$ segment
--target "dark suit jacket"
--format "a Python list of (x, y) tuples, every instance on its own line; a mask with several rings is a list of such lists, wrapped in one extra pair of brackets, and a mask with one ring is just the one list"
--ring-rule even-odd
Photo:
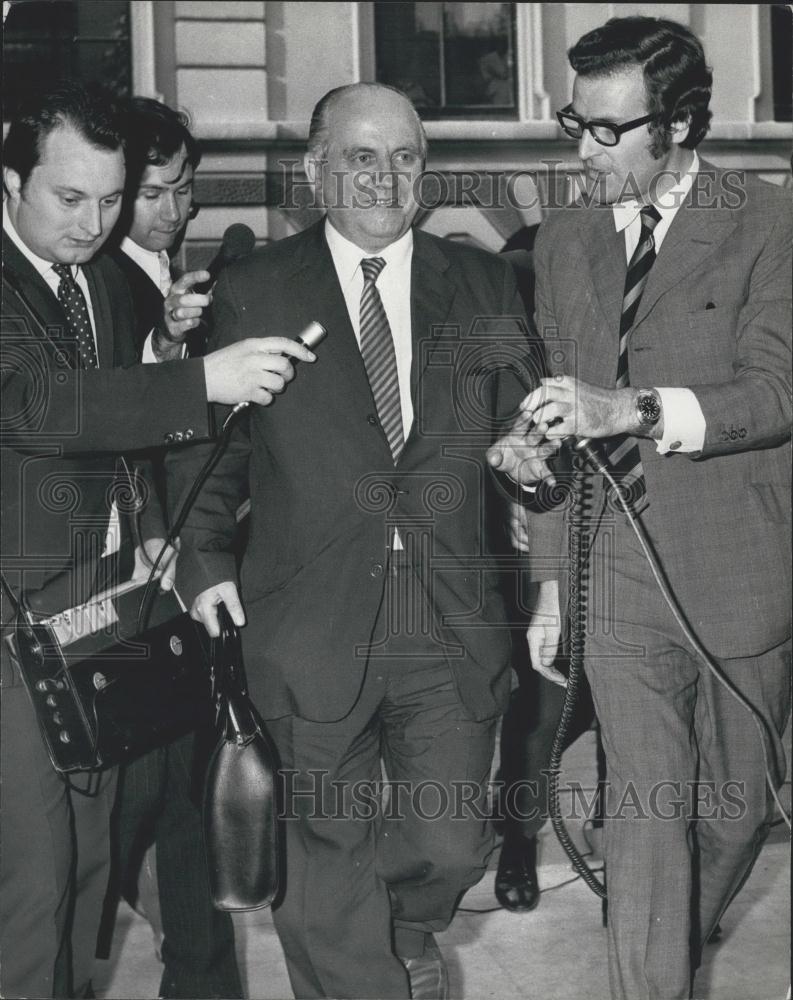
[[(237, 578), (231, 546), (236, 506), (251, 492), (250, 538), (240, 573), (248, 620), (243, 636), (249, 684), (260, 711), (269, 719), (292, 713), (315, 720), (342, 718), (354, 703), (366, 669), (368, 647), (383, 594), (387, 548), (396, 522), (405, 540), (413, 533), (423, 551), (417, 554), (418, 570), (435, 609), (438, 649), (448, 657), (460, 698), (472, 716), (483, 719), (501, 712), (508, 690), (509, 639), (497, 571), (486, 530), (489, 477), (484, 456), (502, 418), (510, 415), (537, 375), (527, 360), (526, 323), (510, 267), (493, 255), (416, 231), (412, 268), (413, 357), (411, 379), (415, 421), (396, 469), (381, 426), (321, 224), (263, 249), (224, 271), (215, 290), (214, 329), (219, 345), (247, 336), (294, 335), (315, 318), (330, 331), (314, 365), (300, 365), (295, 379), (270, 407), (250, 409), (248, 428), (240, 428), (195, 507), (182, 536), (178, 586), (188, 600), (214, 583)], [(204, 453), (192, 448), (168, 464), (179, 494), (184, 494)]]
[[(65, 336), (65, 318), (55, 295), (13, 244), (5, 241), (2, 332), (2, 569), (16, 592), (23, 585), (33, 609), (51, 614), (87, 599), (92, 590), (113, 499), (123, 511), (129, 500), (117, 486), (116, 465), (118, 454), (161, 444), (176, 430), (201, 438), (210, 433), (203, 364), (200, 360), (148, 366), (137, 365), (129, 293), (122, 276), (111, 261), (102, 257), (84, 268), (90, 288), (98, 345), (99, 370), (85, 371), (76, 367), (74, 343)], [(25, 303), (29, 303), (47, 327), (42, 331)]]
[[(700, 453), (659, 455), (653, 441), (639, 440), (652, 515), (653, 543), (684, 611), (710, 652), (719, 657), (751, 656), (780, 643), (790, 632), (791, 245), (793, 221), (789, 191), (747, 178), (741, 181), (704, 162), (694, 188), (675, 216), (649, 276), (629, 342), (631, 383), (637, 386), (685, 386), (695, 391), (708, 427)], [(578, 205), (555, 213), (542, 225), (536, 248), (538, 330), (554, 338), (549, 366), (606, 389), (615, 386), (618, 330), (626, 268), (624, 237), (615, 230), (611, 209)], [(532, 523), (532, 554), (549, 559), (537, 575), (555, 575), (549, 565), (565, 560), (558, 516), (539, 514)]]
[(126, 278), (132, 299), (134, 310), (134, 328), (136, 349), (139, 356), (142, 351), (146, 340), (153, 327), (162, 322), (163, 298), (159, 288), (139, 266), (117, 246), (112, 246), (107, 252)]
[[(133, 303), (135, 316), (134, 326), (136, 349), (141, 354), (146, 340), (154, 327), (163, 328), (163, 297), (159, 288), (131, 257), (126, 254), (119, 246), (113, 245), (106, 251), (122, 272), (127, 280)], [(188, 354), (190, 358), (201, 357), (206, 351), (206, 325), (201, 326), (190, 331), (187, 338)]]

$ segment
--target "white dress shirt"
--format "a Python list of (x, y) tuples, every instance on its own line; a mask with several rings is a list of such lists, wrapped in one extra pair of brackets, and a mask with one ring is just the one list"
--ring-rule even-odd
[(377, 253), (367, 253), (343, 236), (326, 219), (325, 234), (356, 338), (360, 348), (360, 304), (364, 281), (360, 263), (362, 259), (379, 257), (387, 261), (376, 283), (390, 327), (394, 343), (404, 438), (406, 442), (413, 422), (413, 409), (410, 390), (410, 374), (412, 358), (411, 297), (411, 272), (413, 245), (413, 234), (411, 228), (398, 240)]
[[(685, 452), (696, 452), (702, 449), (705, 437), (706, 423), (699, 403), (694, 392), (687, 388), (655, 387), (660, 397), (663, 410), (663, 436), (657, 443), (657, 451), (663, 455), (670, 451)], [(661, 245), (678, 210), (691, 189), (694, 178), (699, 169), (699, 160), (695, 151), (689, 171), (654, 203), (661, 217), (653, 232), (656, 253), (660, 252)], [(616, 203), (612, 206), (616, 232), (624, 232), (626, 259), (629, 263), (639, 241), (641, 227), (640, 210), (643, 206), (635, 200)]]
[(168, 295), (172, 282), (170, 271), (170, 259), (165, 249), (158, 252), (146, 249), (134, 242), (129, 236), (125, 236), (120, 244), (120, 248), (133, 262), (137, 264), (159, 289), (164, 297)]
[[(376, 253), (367, 253), (340, 234), (326, 218), (325, 234), (354, 333), (360, 349), (360, 305), (364, 282), (361, 259), (381, 257), (387, 262), (379, 275), (376, 284), (390, 327), (394, 343), (404, 438), (406, 442), (413, 422), (413, 409), (410, 388), (410, 374), (412, 358), (411, 290), (411, 271), (413, 247), (413, 234), (411, 228), (398, 240)], [(392, 545), (395, 550), (404, 549), (399, 534), (395, 527)]]
[[(120, 244), (120, 248), (147, 276), (160, 291), (164, 298), (169, 294), (172, 282), (170, 270), (170, 258), (165, 250), (157, 252), (147, 250), (125, 236)], [(142, 349), (141, 363), (158, 363), (153, 346), (153, 336), (154, 328), (147, 336)], [(186, 346), (182, 347), (182, 358), (186, 352)]]

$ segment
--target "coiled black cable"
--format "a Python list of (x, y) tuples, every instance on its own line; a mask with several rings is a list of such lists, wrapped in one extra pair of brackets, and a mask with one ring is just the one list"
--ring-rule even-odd
[(573, 842), (562, 819), (559, 801), (559, 785), (562, 755), (566, 747), (567, 736), (577, 700), (583, 668), (589, 577), (588, 573), (590, 547), (587, 526), (592, 500), (592, 478), (585, 472), (585, 457), (576, 451), (573, 456), (572, 502), (568, 537), (569, 571), (568, 595), (569, 601), (568, 634), (569, 666), (565, 697), (552, 746), (548, 770), (549, 815), (558, 840), (569, 858), (575, 871), (600, 898), (606, 899), (606, 890), (589, 867)]

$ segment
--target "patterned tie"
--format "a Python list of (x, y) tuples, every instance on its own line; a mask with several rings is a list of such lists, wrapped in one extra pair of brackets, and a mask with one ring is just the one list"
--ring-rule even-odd
[(172, 280), (170, 268), (170, 259), (166, 251), (163, 250), (158, 253), (159, 265), (159, 286), (163, 297), (167, 297), (170, 291)]
[(396, 463), (404, 447), (404, 436), (394, 343), (387, 317), (375, 282), (386, 263), (382, 257), (362, 259), (361, 264), (364, 280), (360, 306), (360, 348), (381, 425), (389, 443), (394, 463)]
[(64, 264), (53, 264), (53, 270), (60, 279), (57, 295), (66, 315), (69, 331), (77, 343), (81, 367), (85, 369), (94, 369), (98, 367), (98, 362), (94, 338), (85, 297), (73, 277), (70, 265)]
[[(628, 340), (648, 278), (650, 270), (656, 258), (653, 230), (660, 220), (660, 215), (654, 206), (648, 206), (640, 210), (641, 228), (638, 244), (628, 265), (622, 307), (616, 388), (620, 389), (629, 385), (628, 353)], [(616, 480), (621, 484), (623, 494), (637, 512), (646, 505), (641, 502), (646, 496), (646, 488), (638, 444), (633, 436), (619, 435), (604, 441), (604, 447)]]

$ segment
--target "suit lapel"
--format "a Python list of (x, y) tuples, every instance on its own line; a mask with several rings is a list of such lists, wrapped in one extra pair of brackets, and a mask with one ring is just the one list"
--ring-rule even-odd
[(99, 279), (94, 267), (88, 265), (83, 267), (88, 283), (91, 300), (99, 366), (107, 368), (112, 367), (114, 363), (114, 342), (111, 306), (104, 282)]
[(450, 263), (441, 248), (420, 231), (414, 229), (414, 247), (411, 268), (411, 323), (412, 339), (411, 394), (415, 406), (418, 384), (432, 354), (436, 348), (451, 310), (456, 292), (456, 288), (446, 275)]
[(323, 367), (328, 369), (327, 376), (337, 388), (337, 397), (344, 402), (343, 409), (358, 426), (367, 412), (374, 412), (375, 406), (362, 358), (330, 251), (324, 238), (324, 219), (304, 232), (305, 238), (296, 257), (295, 270), (286, 278), (287, 294), (286, 301), (305, 303), (303, 321), (317, 320), (328, 330), (328, 337), (320, 349)]
[(76, 346), (69, 338), (65, 315), (54, 293), (32, 265), (6, 237), (3, 249), (3, 268), (18, 286), (26, 304), (30, 306), (33, 312), (32, 328), (35, 336), (45, 338), (66, 353), (71, 367), (77, 367), (77, 353)]
[(616, 231), (613, 213), (609, 207), (595, 206), (587, 210), (589, 214), (587, 221), (588, 233), (584, 239), (593, 284), (605, 318), (607, 329), (614, 332), (615, 344), (618, 335), (627, 268), (625, 253), (624, 234)]
[[(634, 326), (647, 316), (661, 296), (694, 271), (715, 252), (733, 230), (736, 222), (729, 209), (712, 206), (698, 208), (692, 207), (692, 192), (690, 192), (675, 215), (651, 271), (637, 314)], [(712, 190), (718, 192), (718, 172), (708, 164), (702, 163), (700, 172), (714, 172), (717, 181)]]

